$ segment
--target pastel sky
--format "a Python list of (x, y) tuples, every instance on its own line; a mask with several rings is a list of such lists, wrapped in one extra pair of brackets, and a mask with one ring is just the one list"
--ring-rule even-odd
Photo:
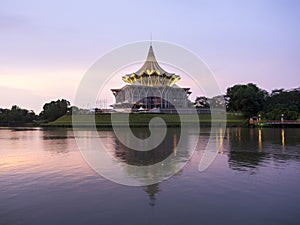
[[(183, 46), (197, 54), (211, 68), (221, 89), (225, 93), (227, 87), (240, 83), (254, 82), (260, 87), (269, 91), (278, 88), (292, 89), (300, 86), (300, 1), (280, 0), (223, 1), (219, 0), (179, 1), (166, 0), (138, 1), (67, 1), (53, 0), (49, 1), (25, 0), (0, 0), (0, 108), (10, 107), (15, 104), (28, 109), (32, 109), (39, 113), (44, 103), (61, 98), (69, 99), (72, 103), (78, 85), (86, 70), (101, 56), (112, 49), (125, 44), (149, 39), (152, 32), (153, 39), (170, 42)], [(112, 84), (113, 87), (121, 87), (123, 83), (120, 76), (120, 82)], [(108, 100), (112, 98), (111, 93), (107, 93)], [(193, 90), (195, 96), (201, 94)]]

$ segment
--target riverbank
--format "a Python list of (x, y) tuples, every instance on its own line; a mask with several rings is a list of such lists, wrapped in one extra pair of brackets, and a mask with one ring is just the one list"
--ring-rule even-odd
[[(174, 114), (130, 114), (129, 118), (130, 126), (135, 127), (147, 127), (151, 119), (155, 117), (159, 117), (163, 119), (166, 123), (168, 127), (177, 127), (181, 125), (181, 121), (178, 115)], [(112, 127), (111, 120), (111, 114), (98, 114), (96, 115), (82, 115), (78, 116), (78, 120), (77, 124), (84, 127), (89, 126), (93, 126), (95, 117), (95, 123), (97, 127)], [(248, 126), (247, 122), (242, 115), (238, 115), (228, 114), (226, 121), (218, 120), (220, 121), (214, 121), (214, 123), (219, 123), (226, 122), (227, 127), (235, 127)], [(72, 115), (66, 115), (61, 117), (55, 121), (48, 123), (44, 124), (40, 124), (41, 126), (48, 127), (72, 127)], [(200, 126), (211, 126), (212, 121), (211, 120), (211, 116), (208, 114), (199, 114)], [(187, 114), (181, 116), (184, 124), (194, 125), (196, 121), (193, 121), (191, 115)], [(119, 120), (117, 115), (116, 118), (116, 126), (125, 126), (125, 123), (121, 116)]]
[(262, 120), (258, 122), (254, 122), (253, 124), (250, 124), (250, 126), (255, 127), (277, 127), (281, 128), (288, 127), (300, 127), (300, 121), (298, 120), (282, 120), (284, 121), (278, 120)]

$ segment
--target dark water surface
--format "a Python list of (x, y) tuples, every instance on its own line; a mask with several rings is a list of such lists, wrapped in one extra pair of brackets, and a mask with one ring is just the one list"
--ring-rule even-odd
[[(68, 129), (36, 129), (30, 130), (1, 128), (0, 133), (0, 225), (17, 224), (85, 224), (165, 224), (263, 224), (300, 224), (300, 128), (282, 129), (276, 128), (254, 129), (226, 128), (224, 139), (216, 135), (217, 142), (220, 146), (220, 151), (216, 159), (208, 169), (200, 174), (198, 170), (199, 161), (209, 134), (209, 129), (202, 129), (199, 137), (201, 142), (193, 157), (181, 171), (171, 178), (158, 184), (141, 187), (130, 187), (117, 184), (103, 178), (93, 171), (83, 159), (77, 147), (72, 130)], [(121, 161), (136, 165), (140, 163), (151, 164), (153, 158), (157, 157), (156, 153), (147, 156), (131, 154), (118, 143), (111, 130), (100, 131), (99, 135), (105, 137), (113, 157)], [(177, 129), (172, 129), (167, 142), (171, 147), (176, 141)], [(144, 131), (136, 130), (137, 134)], [(167, 154), (177, 154), (171, 151)]]

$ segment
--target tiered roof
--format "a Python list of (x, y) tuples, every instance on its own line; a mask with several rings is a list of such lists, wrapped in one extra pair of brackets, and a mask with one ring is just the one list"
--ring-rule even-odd
[(150, 45), (150, 46), (146, 60), (142, 67), (136, 72), (131, 74), (128, 74), (122, 77), (123, 81), (124, 81), (130, 84), (149, 86), (171, 86), (177, 82), (179, 79), (180, 81), (180, 76), (173, 73), (170, 73), (164, 70), (158, 63), (155, 57), (152, 45)]

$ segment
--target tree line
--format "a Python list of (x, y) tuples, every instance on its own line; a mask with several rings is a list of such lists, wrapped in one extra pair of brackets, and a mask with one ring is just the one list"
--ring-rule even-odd
[(278, 89), (272, 90), (270, 94), (266, 91), (256, 86), (255, 84), (250, 83), (246, 85), (236, 85), (227, 89), (226, 97), (228, 100), (227, 111), (240, 111), (247, 117), (255, 116), (259, 116), (264, 119), (274, 120), (278, 120), (282, 117), (288, 120), (295, 120), (299, 118), (300, 112), (300, 88), (290, 90)]
[[(260, 88), (255, 84), (251, 83), (246, 84), (238, 84), (231, 87), (227, 88), (226, 94), (222, 96), (225, 103), (227, 112), (240, 113), (244, 114), (246, 118), (257, 116), (259, 116), (263, 119), (274, 120), (279, 120), (283, 117), (284, 119), (291, 120), (295, 120), (299, 118), (300, 112), (300, 88), (296, 88), (291, 90), (278, 89), (272, 90), (270, 94), (267, 91)], [(204, 96), (196, 97), (195, 105), (196, 107), (209, 108), (211, 104), (215, 102), (216, 97), (211, 99)]]
[(70, 102), (64, 99), (60, 100), (54, 101), (52, 101), (48, 103), (44, 104), (43, 109), (39, 115), (37, 115), (31, 110), (23, 109), (15, 105), (10, 108), (12, 109), (1, 109), (0, 107), (0, 125), (14, 126), (15, 125), (22, 125), (35, 122), (49, 122), (53, 121), (66, 114), (67, 112), (70, 108)]
[[(295, 120), (299, 118), (300, 112), (300, 88), (296, 88), (291, 90), (278, 89), (272, 90), (270, 94), (267, 91), (260, 88), (255, 84), (251, 83), (247, 84), (238, 84), (228, 88), (225, 95), (215, 97), (210, 99), (204, 96), (197, 97), (192, 104), (198, 108), (208, 108), (217, 104), (222, 104), (225, 102), (227, 112), (237, 113), (242, 113), (247, 118), (255, 116), (259, 116), (263, 119), (278, 120), (282, 118), (289, 120)], [(67, 112), (78, 111), (78, 107), (74, 106), (70, 107), (70, 102), (64, 99), (54, 101), (44, 104), (42, 112), (37, 116), (32, 110), (23, 109), (15, 105), (11, 107), (11, 109), (0, 109), (0, 125), (19, 125), (36, 122), (51, 122), (66, 114)]]

